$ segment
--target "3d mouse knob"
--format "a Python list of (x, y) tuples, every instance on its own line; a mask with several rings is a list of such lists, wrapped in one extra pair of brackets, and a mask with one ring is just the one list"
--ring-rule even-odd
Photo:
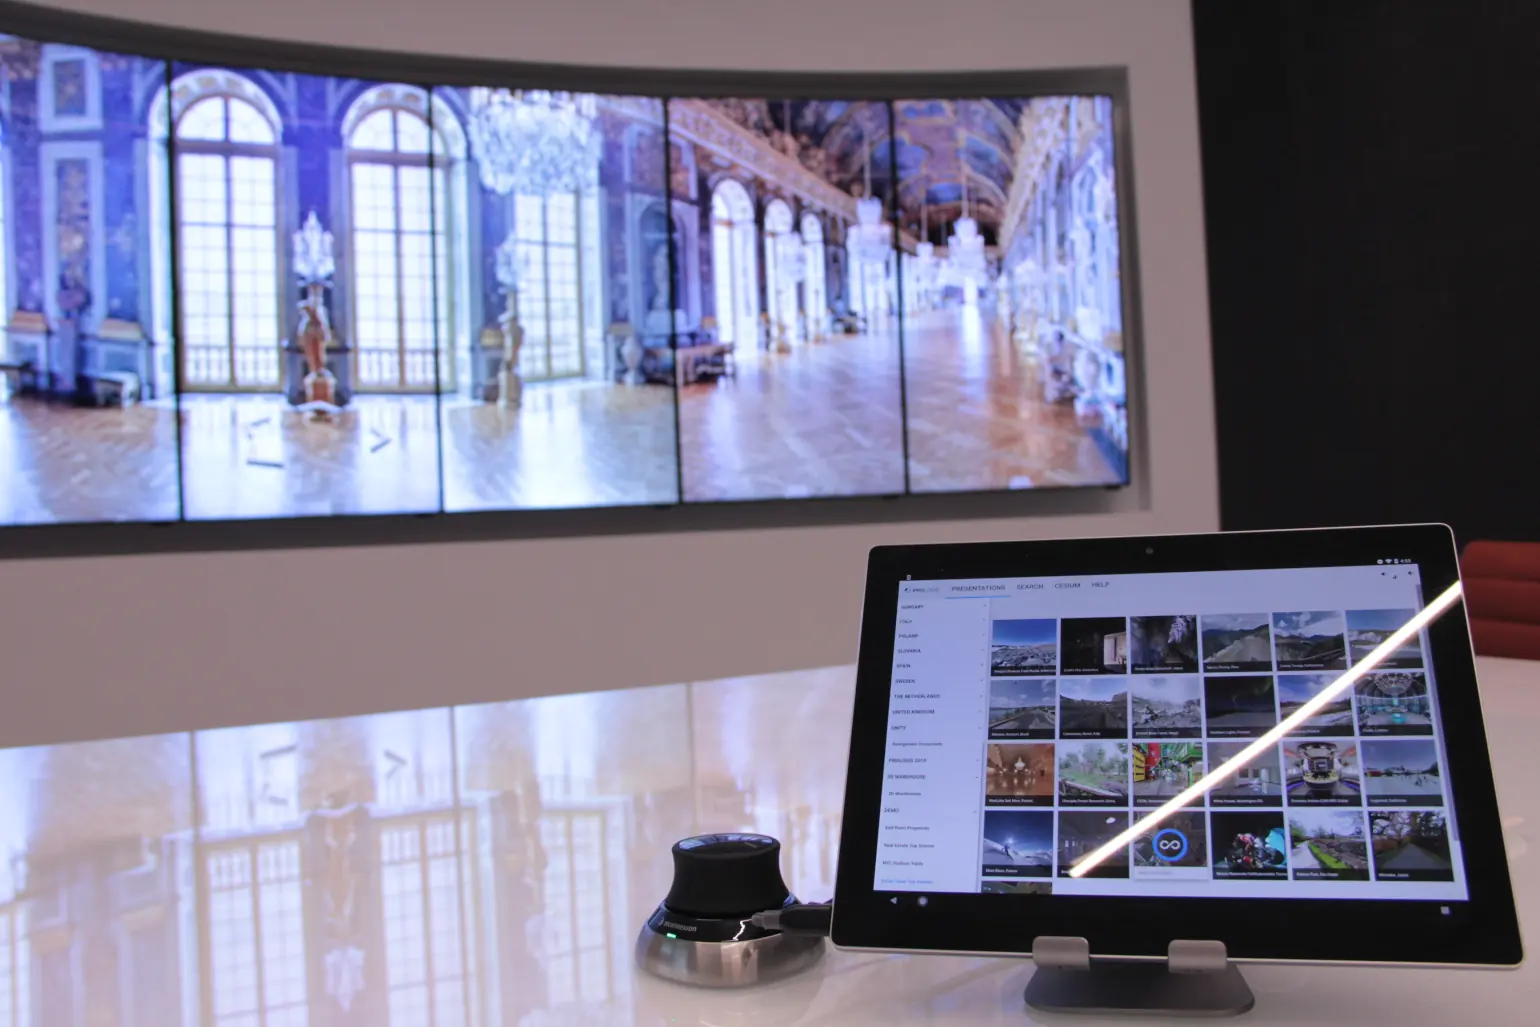
[(779, 908), (787, 902), (790, 893), (781, 875), (779, 863), (781, 845), (775, 838), (753, 834), (725, 833), (692, 837), (677, 842), (672, 849), (674, 872), (672, 884), (664, 904), (670, 910), (693, 917), (710, 918), (747, 917), (757, 912)]

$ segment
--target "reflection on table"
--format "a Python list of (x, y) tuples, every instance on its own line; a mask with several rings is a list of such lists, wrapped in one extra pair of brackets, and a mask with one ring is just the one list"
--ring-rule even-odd
[[(780, 985), (738, 993), (704, 993), (637, 976), (630, 951), (637, 927), (668, 887), (671, 841), (703, 830), (756, 829), (783, 839), (785, 877), (803, 899), (827, 899), (833, 887), (854, 670), (849, 668), (309, 722), (0, 751), (0, 947), (0, 1027), (222, 1025), (237, 1027), (513, 1027), (701, 1023), (1030, 1023), (1020, 1003), (1024, 963), (831, 952), (820, 970)], [(1255, 967), (1246, 972), (1260, 999), (1253, 1021), (1447, 1023), (1457, 1016), (1471, 979), (1443, 973)], [(1482, 674), (1499, 780), (1535, 779), (1534, 729), (1540, 726), (1540, 673), (1534, 665), (1487, 660)], [(1527, 790), (1503, 788), (1521, 915), (1540, 920), (1528, 840), (1537, 811)], [(1533, 971), (1482, 978), (1484, 1007), (1524, 1023)], [(995, 749), (1011, 788), (1030, 791), (1031, 752), (1020, 743)]]

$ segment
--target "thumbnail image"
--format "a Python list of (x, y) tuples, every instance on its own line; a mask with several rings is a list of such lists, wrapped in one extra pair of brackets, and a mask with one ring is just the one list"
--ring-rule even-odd
[(165, 61), (0, 35), (0, 61), (5, 65), (3, 181), (0, 198), (0, 338), (0, 525), (175, 520), (179, 515), (175, 333), (169, 282), (171, 226)]
[(1130, 625), (1131, 664), (1133, 673), (1192, 673), (1198, 670), (1198, 643), (1197, 618), (1193, 615), (1131, 617)]
[(1418, 739), (1371, 739), (1363, 742), (1363, 762), (1368, 801), (1371, 806), (1443, 806), (1443, 793), (1438, 750), (1432, 738)]
[(1053, 743), (1026, 743), (1008, 744), (990, 743), (986, 753), (986, 804), (994, 806), (1016, 805), (1020, 806), (1053, 805), (1055, 793), (1054, 782), (1055, 749)]
[(1291, 806), (1362, 805), (1362, 771), (1357, 743), (1349, 740), (1288, 741), (1283, 748), (1287, 800)]
[(1072, 618), (1061, 621), (1062, 674), (1119, 674), (1128, 671), (1128, 633), (1125, 618)]
[(1446, 819), (1443, 811), (1395, 811), (1370, 811), (1370, 832), (1373, 849), (1376, 878), (1382, 880), (1427, 881), (1453, 881), (1453, 866)]
[[(1058, 813), (1058, 876), (1067, 877), (1080, 861), (1129, 828), (1129, 814), (1125, 811), (1070, 811)], [(1130, 872), (1128, 850), (1126, 845), (1112, 853), (1082, 876), (1096, 878), (1126, 878)]]
[(1135, 805), (1159, 805), (1171, 799), (1200, 779), (1203, 774), (1202, 742), (1137, 742), (1132, 745), (1132, 789)]
[[(905, 489), (904, 434), (892, 201), (894, 175), (889, 104), (883, 102), (843, 99), (673, 97), (668, 102), (670, 199), (657, 212), (656, 248), (642, 253), (629, 278), (634, 296), (627, 321), (642, 345), (640, 376), (663, 394), (678, 390), (682, 495), (686, 502), (902, 493)], [(966, 404), (960, 391), (945, 415), (951, 425)], [(675, 261), (672, 280), (666, 241), (671, 231)], [(635, 200), (612, 208), (619, 218)]]
[(1091, 679), (1058, 679), (1060, 736), (1064, 738), (1126, 738), (1128, 734), (1128, 718), (1129, 698), (1127, 677)]
[(1273, 679), (1268, 676), (1228, 676), (1204, 678), (1206, 720), (1209, 735), (1215, 737), (1258, 737), (1277, 724)]
[(1355, 689), (1360, 732), (1365, 735), (1428, 735), (1432, 733), (1432, 714), (1425, 678), (1421, 672), (1370, 673), (1357, 682)]
[(991, 878), (983, 881), (981, 885), (981, 894), (1012, 895), (1052, 895), (1053, 886), (1051, 881), (1035, 880), (1015, 880), (1004, 878)]
[[(1414, 610), (1359, 610), (1346, 612), (1346, 622), (1350, 661), (1356, 663), (1364, 659), (1396, 630), (1412, 618)], [(1377, 666), (1387, 669), (1418, 668), (1423, 666), (1420, 638), (1412, 637)]]
[(1288, 815), (1290, 834), (1290, 862), (1295, 880), (1352, 880), (1363, 881), (1369, 879), (1369, 854), (1363, 814), (1360, 810), (1291, 809)]
[[(1210, 864), (1204, 812), (1199, 810), (1179, 812), (1162, 821), (1150, 831), (1136, 836), (1132, 842), (1133, 865), (1138, 868), (1207, 868)], [(1136, 814), (1135, 827), (1139, 823)]]
[(1198, 676), (1135, 676), (1130, 684), (1132, 734), (1137, 738), (1197, 737), (1203, 733), (1202, 682)]
[[(169, 104), (174, 178), (182, 481), (189, 520), (434, 512), (440, 508), (438, 396), (467, 386), (459, 367), (482, 355), (483, 317), (472, 306), (468, 268), (492, 259), (497, 243), (469, 230), (481, 217), (480, 190), (462, 189), (450, 166), (465, 161), (466, 118), (416, 85), (182, 64), (174, 65)], [(536, 327), (531, 316), (526, 339), (533, 351)]]
[[(1280, 806), (1284, 788), (1277, 746), (1270, 746), (1244, 764), (1238, 767), (1209, 790), (1208, 797), (1210, 806)], [(1207, 748), (1207, 764), (1209, 773), (1213, 773), (1233, 761), (1246, 747), (1246, 743), (1232, 742), (1209, 742)]]
[[(1289, 732), (1295, 735), (1324, 736), (1355, 734), (1355, 727), (1351, 688), (1344, 687), (1339, 695)], [(1325, 673), (1321, 674), (1279, 674), (1276, 680), (1281, 720), (1286, 720), (1297, 712), (1299, 708), (1338, 680), (1340, 675)]]
[(1263, 613), (1253, 614), (1208, 614), (1201, 617), (1200, 624), (1204, 670), (1210, 672), (1230, 672), (1271, 670), (1273, 666), (1268, 615)]
[(900, 98), (893, 104), (897, 225), (879, 227), (900, 236), (895, 268), (901, 281), (910, 482), (916, 493), (1120, 484), (1127, 480), (1128, 430), (1120, 270), (1119, 189), (1114, 160), (1114, 111), (1110, 96)]
[(1342, 613), (1327, 611), (1277, 613), (1273, 617), (1273, 629), (1279, 670), (1329, 670), (1346, 668), (1346, 648), (1344, 619)]
[[(692, 255), (687, 233), (700, 213), (668, 199), (662, 102), (656, 98), (443, 86), (433, 89), (433, 128), (442, 138), (442, 157), (436, 158), (440, 358), (439, 382), (445, 509), (463, 511), (672, 503), (679, 498), (675, 434), (675, 392), (669, 348), (670, 239)], [(517, 125), (552, 126), (550, 148), (524, 151), (506, 135)], [(431, 376), (418, 362), (409, 362), (400, 389), (431, 389)], [(374, 388), (388, 388), (394, 365), (382, 354)], [(735, 454), (734, 442), (723, 440), (723, 453)]]
[(1056, 673), (1058, 647), (1057, 642), (1057, 622), (1052, 619), (1007, 619), (992, 621), (991, 652), (991, 674), (999, 676), (1052, 675)]
[(1002, 739), (1019, 738), (1055, 738), (1057, 719), (1057, 690), (1054, 678), (1006, 678), (990, 680), (989, 737)]
[(1129, 750), (1127, 743), (1092, 741), (1088, 742), (1060, 742), (1057, 748), (1060, 805), (1128, 805)]
[(1053, 872), (1053, 811), (986, 810), (984, 817), (982, 856), (984, 876), (1028, 878), (1051, 877)]
[(1215, 812), (1211, 814), (1211, 834), (1213, 843), (1214, 875), (1216, 879), (1286, 879), (1288, 875), (1288, 841), (1282, 812)]

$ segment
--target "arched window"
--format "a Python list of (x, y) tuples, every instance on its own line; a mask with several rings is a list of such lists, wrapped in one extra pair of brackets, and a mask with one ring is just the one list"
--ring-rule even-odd
[(801, 220), (801, 233), (804, 249), (804, 293), (808, 336), (814, 340), (823, 338), (827, 331), (828, 309), (823, 228), (817, 216), (810, 212), (804, 214)]
[(766, 293), (771, 335), (776, 341), (794, 343), (801, 337), (798, 328), (795, 264), (801, 255), (802, 242), (793, 231), (793, 218), (790, 208), (783, 200), (775, 199), (766, 206), (764, 239), (766, 268)]
[(447, 223), (449, 214), (448, 147), (430, 128), (421, 91), (382, 86), (360, 101), (374, 108), (351, 118), (346, 129), (352, 206), (352, 266), (354, 339), (359, 387), (369, 389), (432, 391), (438, 378), (433, 356), (437, 345), (447, 351), (451, 345), (452, 299)]
[(179, 248), (179, 287), (184, 385), (190, 389), (277, 389), (281, 382), (276, 163), (280, 128), (275, 111), (252, 83), (226, 72), (211, 76), (193, 72), (194, 84), (173, 86), (177, 192), (175, 217)]
[(598, 330), (594, 298), (598, 295), (599, 215), (597, 190), (543, 195), (517, 193), (514, 198), (514, 230), (520, 261), (519, 311), (524, 338), (519, 361), (521, 378), (528, 381), (576, 377), (586, 373), (584, 338)]
[(727, 179), (717, 184), (712, 197), (712, 258), (718, 332), (721, 341), (738, 343), (739, 348), (752, 348), (756, 343), (758, 310), (756, 244), (753, 204), (744, 186), (735, 180)]

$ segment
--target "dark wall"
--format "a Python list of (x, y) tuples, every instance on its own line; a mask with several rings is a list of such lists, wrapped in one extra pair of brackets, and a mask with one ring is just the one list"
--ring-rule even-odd
[(1450, 522), (1461, 542), (1478, 537), (1539, 539), (1540, 394), (1540, 267), (1535, 248), (1540, 202), (1540, 4), (1481, 0), (1453, 3), (1406, 0), (1194, 0), (1223, 519), (1225, 529), (1433, 520)]

